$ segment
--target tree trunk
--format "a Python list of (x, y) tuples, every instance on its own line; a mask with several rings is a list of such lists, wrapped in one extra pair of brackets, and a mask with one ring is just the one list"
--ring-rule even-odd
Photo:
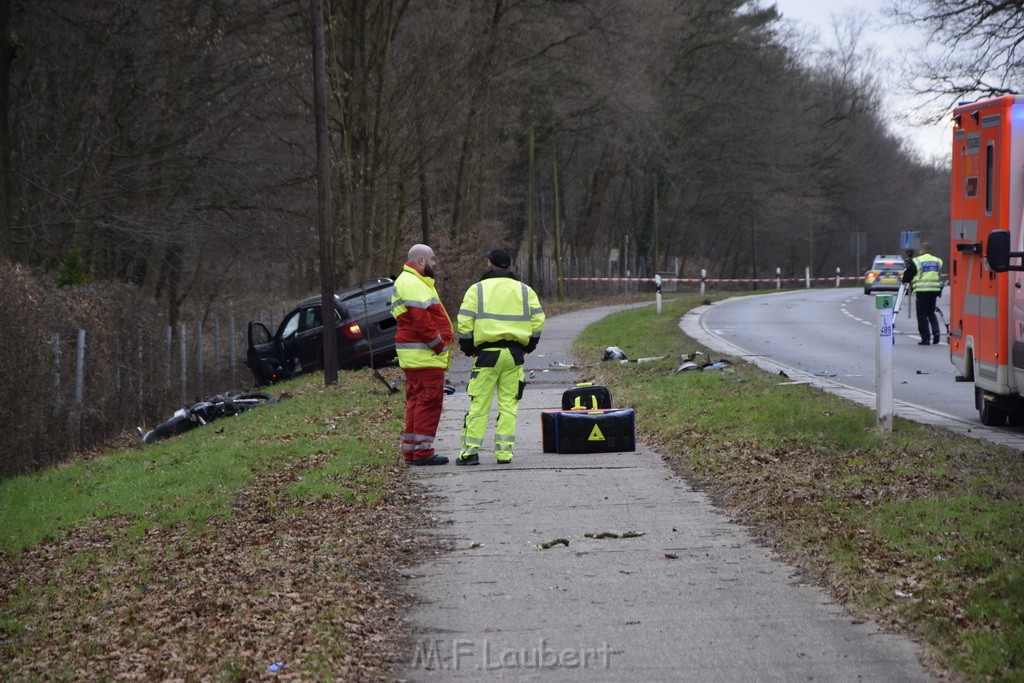
[(10, 260), (11, 254), (12, 199), (13, 185), (11, 166), (13, 158), (12, 149), (12, 138), (9, 120), (10, 98), (10, 74), (15, 51), (12, 18), (12, 0), (0, 0), (0, 261)]

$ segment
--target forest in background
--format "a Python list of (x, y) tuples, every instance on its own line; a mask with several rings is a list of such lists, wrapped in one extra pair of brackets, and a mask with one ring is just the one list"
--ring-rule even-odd
[[(900, 229), (945, 234), (947, 171), (927, 164), (888, 131), (874, 64), (858, 52), (858, 27), (851, 25), (840, 49), (811, 52), (770, 4), (735, 0), (492, 0), (488, 2), (366, 0), (326, 2), (335, 277), (340, 285), (397, 271), (410, 244), (432, 242), (450, 266), (501, 242), (526, 262), (553, 255), (557, 206), (561, 256), (607, 261), (613, 248), (632, 273), (678, 272), (728, 277), (795, 275), (855, 271), (850, 233), (865, 232), (870, 254), (894, 250)], [(129, 282), (160, 303), (171, 326), (188, 298), (204, 301), (256, 290), (291, 298), (318, 289), (309, 4), (301, 0), (107, 0), (103, 2), (7, 0), (14, 53), (7, 82), (5, 192), (0, 214), (0, 252), (13, 261), (54, 273), (79, 260), (87, 279)]]
[[(862, 23), (839, 24), (837, 48), (817, 47), (780, 18), (774, 4), (757, 0), (330, 0), (325, 2), (334, 279), (338, 288), (377, 275), (396, 275), (411, 243), (429, 242), (438, 254), (440, 291), (452, 302), (481, 271), (483, 251), (501, 245), (511, 249), (527, 280), (549, 297), (554, 283), (537, 281), (555, 259), (616, 267), (617, 274), (732, 277), (815, 276), (856, 273), (876, 253), (892, 253), (901, 230), (916, 230), (943, 246), (948, 227), (948, 167), (920, 157), (887, 127), (895, 115), (882, 102), (879, 65), (861, 45)], [(12, 307), (32, 313), (0, 324), (2, 336), (25, 352), (2, 368), (6, 394), (26, 391), (16, 368), (34, 358), (45, 364), (50, 334), (72, 334), (72, 319), (90, 319), (109, 336), (133, 337), (135, 324), (158, 329), (290, 303), (319, 289), (310, 5), (306, 0), (0, 0), (0, 266), (20, 284), (5, 293)], [(925, 26), (951, 49), (930, 75), (931, 92), (948, 95), (1006, 90), (1015, 81), (1017, 22), (987, 13), (981, 1), (900, 0), (894, 17)], [(973, 69), (955, 58), (960, 24), (937, 12), (940, 5), (978, 10), (976, 24), (1004, 27), (1006, 62)], [(4, 427), (21, 424), (15, 406), (38, 400), (21, 395), (4, 403)], [(852, 233), (866, 233), (867, 253), (859, 260), (851, 245)]]

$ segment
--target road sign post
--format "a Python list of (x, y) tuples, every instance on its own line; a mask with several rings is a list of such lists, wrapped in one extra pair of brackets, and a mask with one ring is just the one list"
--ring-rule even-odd
[(893, 296), (889, 294), (876, 294), (875, 299), (875, 305), (878, 312), (878, 333), (876, 339), (876, 426), (883, 431), (892, 431), (893, 413)]

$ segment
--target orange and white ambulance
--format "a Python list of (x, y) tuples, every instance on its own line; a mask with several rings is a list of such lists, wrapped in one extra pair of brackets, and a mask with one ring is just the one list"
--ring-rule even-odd
[(1020, 395), (1024, 382), (1024, 267), (1009, 260), (1021, 257), (1024, 213), (1024, 99), (1009, 95), (956, 106), (953, 113), (953, 137), (951, 190), (950, 293), (950, 359), (962, 376), (957, 380), (975, 382), (975, 404), (985, 425), (1024, 424), (1024, 398)]

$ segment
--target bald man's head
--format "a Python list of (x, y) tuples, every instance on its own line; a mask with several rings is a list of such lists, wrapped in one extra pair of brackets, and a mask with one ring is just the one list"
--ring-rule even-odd
[(432, 248), (424, 244), (415, 244), (410, 249), (408, 255), (407, 262), (413, 265), (419, 272), (428, 277), (435, 277), (435, 272), (434, 267), (436, 262)]

